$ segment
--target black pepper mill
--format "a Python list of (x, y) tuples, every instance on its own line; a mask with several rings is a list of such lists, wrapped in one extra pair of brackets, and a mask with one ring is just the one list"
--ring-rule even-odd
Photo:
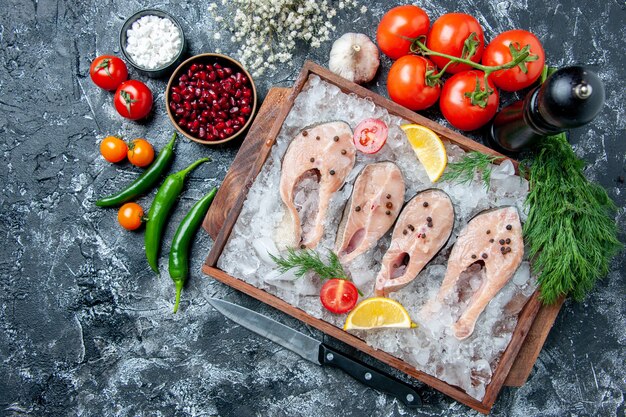
[(584, 125), (593, 120), (602, 108), (605, 96), (603, 83), (596, 74), (581, 66), (573, 66), (560, 69), (555, 72), (541, 85), (530, 91), (525, 98), (506, 107), (497, 114), (490, 128), (489, 137), (492, 146), (506, 152), (516, 152), (529, 147), (536, 143), (546, 136), (558, 134), (566, 130)]

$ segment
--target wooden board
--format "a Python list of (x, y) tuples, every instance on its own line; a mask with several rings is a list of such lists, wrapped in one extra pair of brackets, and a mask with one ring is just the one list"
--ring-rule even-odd
[[(323, 331), (428, 384), (461, 402), (483, 413), (488, 413), (504, 383), (519, 386), (526, 380), (561, 305), (548, 309), (542, 307), (541, 323), (534, 320), (541, 306), (536, 293), (528, 302), (520, 314), (518, 325), (508, 346), (502, 356), (481, 403), (458, 388), (445, 383), (431, 376), (418, 371), (412, 366), (384, 352), (373, 349), (360, 339), (324, 321), (314, 318), (268, 293), (227, 274), (215, 267), (245, 200), (248, 191), (266, 159), (295, 98), (301, 90), (309, 75), (313, 73), (338, 86), (344, 91), (370, 98), (375, 104), (385, 107), (391, 112), (403, 118), (429, 127), (445, 139), (456, 143), (466, 150), (475, 150), (488, 154), (501, 156), (497, 152), (383, 98), (361, 87), (346, 81), (308, 61), (292, 90), (271, 89), (222, 186), (205, 220), (204, 227), (216, 241), (203, 267), (203, 271), (221, 281), (287, 313)], [(530, 333), (529, 344), (523, 343)], [(518, 356), (522, 362), (515, 361)]]

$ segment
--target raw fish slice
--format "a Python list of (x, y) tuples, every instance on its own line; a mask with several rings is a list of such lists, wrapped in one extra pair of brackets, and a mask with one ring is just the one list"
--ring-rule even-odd
[(405, 207), (401, 213), (394, 229), (390, 246), (382, 260), (382, 267), (376, 279), (375, 290), (377, 296), (387, 296), (390, 292), (397, 291), (412, 282), (432, 258), (438, 253), (448, 240), (452, 232), (455, 218), (453, 205), (446, 193), (437, 189), (429, 189), (417, 194)]
[(391, 227), (399, 214), (404, 201), (405, 187), (403, 176), (397, 165), (391, 162), (380, 162), (367, 165), (358, 176), (355, 182), (351, 198), (347, 204), (338, 231), (335, 251), (342, 262), (346, 263), (351, 261), (371, 248)]
[(294, 231), (294, 245), (303, 248), (315, 248), (323, 235), (323, 226), (330, 199), (334, 193), (342, 187), (355, 162), (355, 150), (352, 140), (352, 132), (348, 123), (337, 121), (304, 128), (291, 142), (283, 158), (280, 185), (280, 193), (291, 217)]
[(522, 227), (517, 209), (513, 207), (504, 207), (484, 212), (473, 218), (461, 232), (450, 254), (446, 273), (436, 299), (441, 302), (452, 293), (462, 272), (469, 268), (473, 264), (477, 263), (484, 265), (483, 278), (479, 287), (471, 297), (465, 309), (453, 327), (455, 337), (460, 340), (467, 338), (473, 333), (476, 321), (491, 300), (509, 280), (514, 274), (522, 260), (524, 252), (524, 245), (522, 235)]

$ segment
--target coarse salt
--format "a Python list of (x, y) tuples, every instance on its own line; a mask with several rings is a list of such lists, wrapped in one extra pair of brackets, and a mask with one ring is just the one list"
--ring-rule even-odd
[(140, 17), (135, 21), (127, 31), (127, 38), (126, 51), (137, 66), (147, 69), (153, 70), (164, 66), (172, 62), (180, 51), (182, 47), (182, 38), (179, 28), (169, 19), (151, 15)]

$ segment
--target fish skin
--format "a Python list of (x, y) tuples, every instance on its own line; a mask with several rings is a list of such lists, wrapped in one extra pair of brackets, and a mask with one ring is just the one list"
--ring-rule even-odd
[[(522, 234), (522, 227), (518, 212), (515, 207), (502, 207), (481, 213), (474, 217), (461, 232), (449, 256), (447, 269), (436, 299), (441, 303), (453, 291), (461, 273), (478, 260), (484, 262), (485, 273), (481, 285), (471, 297), (467, 306), (453, 327), (454, 336), (461, 341), (473, 333), (476, 321), (491, 300), (512, 277), (522, 261), (524, 253), (524, 244)], [(500, 250), (502, 246), (511, 248), (511, 252), (503, 255)], [(499, 239), (511, 239), (510, 244), (500, 245)], [(509, 224), (513, 227), (510, 231), (505, 228)], [(483, 252), (488, 256), (485, 260), (482, 256)], [(471, 255), (477, 256), (474, 260)], [(494, 238), (494, 242), (489, 241)], [(485, 233), (489, 230), (490, 234)]]
[[(353, 142), (353, 135), (350, 127), (347, 123), (340, 121), (334, 121), (305, 128), (297, 134), (290, 144), (283, 158), (281, 171), (280, 190), (281, 198), (285, 204), (290, 215), (294, 230), (294, 246), (313, 249), (317, 246), (324, 232), (323, 225), (330, 199), (334, 193), (342, 187), (355, 162), (356, 152)], [(302, 220), (294, 203), (295, 189), (299, 182), (310, 172), (319, 172), (319, 198), (313, 228), (307, 236), (303, 236), (302, 229)], [(339, 137), (338, 141), (334, 141), (335, 136)], [(332, 169), (335, 175), (329, 174)], [(347, 151), (342, 155), (341, 150)]]
[[(399, 290), (413, 281), (428, 263), (445, 245), (451, 235), (454, 226), (455, 216), (453, 205), (448, 195), (443, 191), (436, 189), (428, 189), (419, 193), (409, 201), (402, 211), (394, 228), (390, 245), (381, 262), (381, 269), (375, 281), (375, 292), (377, 296), (387, 296), (391, 292)], [(404, 271), (398, 268), (394, 268), (394, 264), (401, 264), (405, 253), (410, 257)], [(428, 228), (427, 217), (431, 217), (433, 226)], [(418, 237), (424, 233), (427, 235), (425, 239)], [(428, 202), (428, 206), (424, 207), (424, 202)], [(411, 225), (415, 230), (409, 230)], [(397, 272), (401, 274), (394, 277)]]
[(347, 204), (338, 230), (335, 251), (342, 263), (348, 263), (374, 246), (378, 241), (392, 226), (401, 210), (404, 201), (405, 185), (402, 173), (396, 164), (392, 162), (379, 162), (366, 165), (355, 181), (352, 195)]

